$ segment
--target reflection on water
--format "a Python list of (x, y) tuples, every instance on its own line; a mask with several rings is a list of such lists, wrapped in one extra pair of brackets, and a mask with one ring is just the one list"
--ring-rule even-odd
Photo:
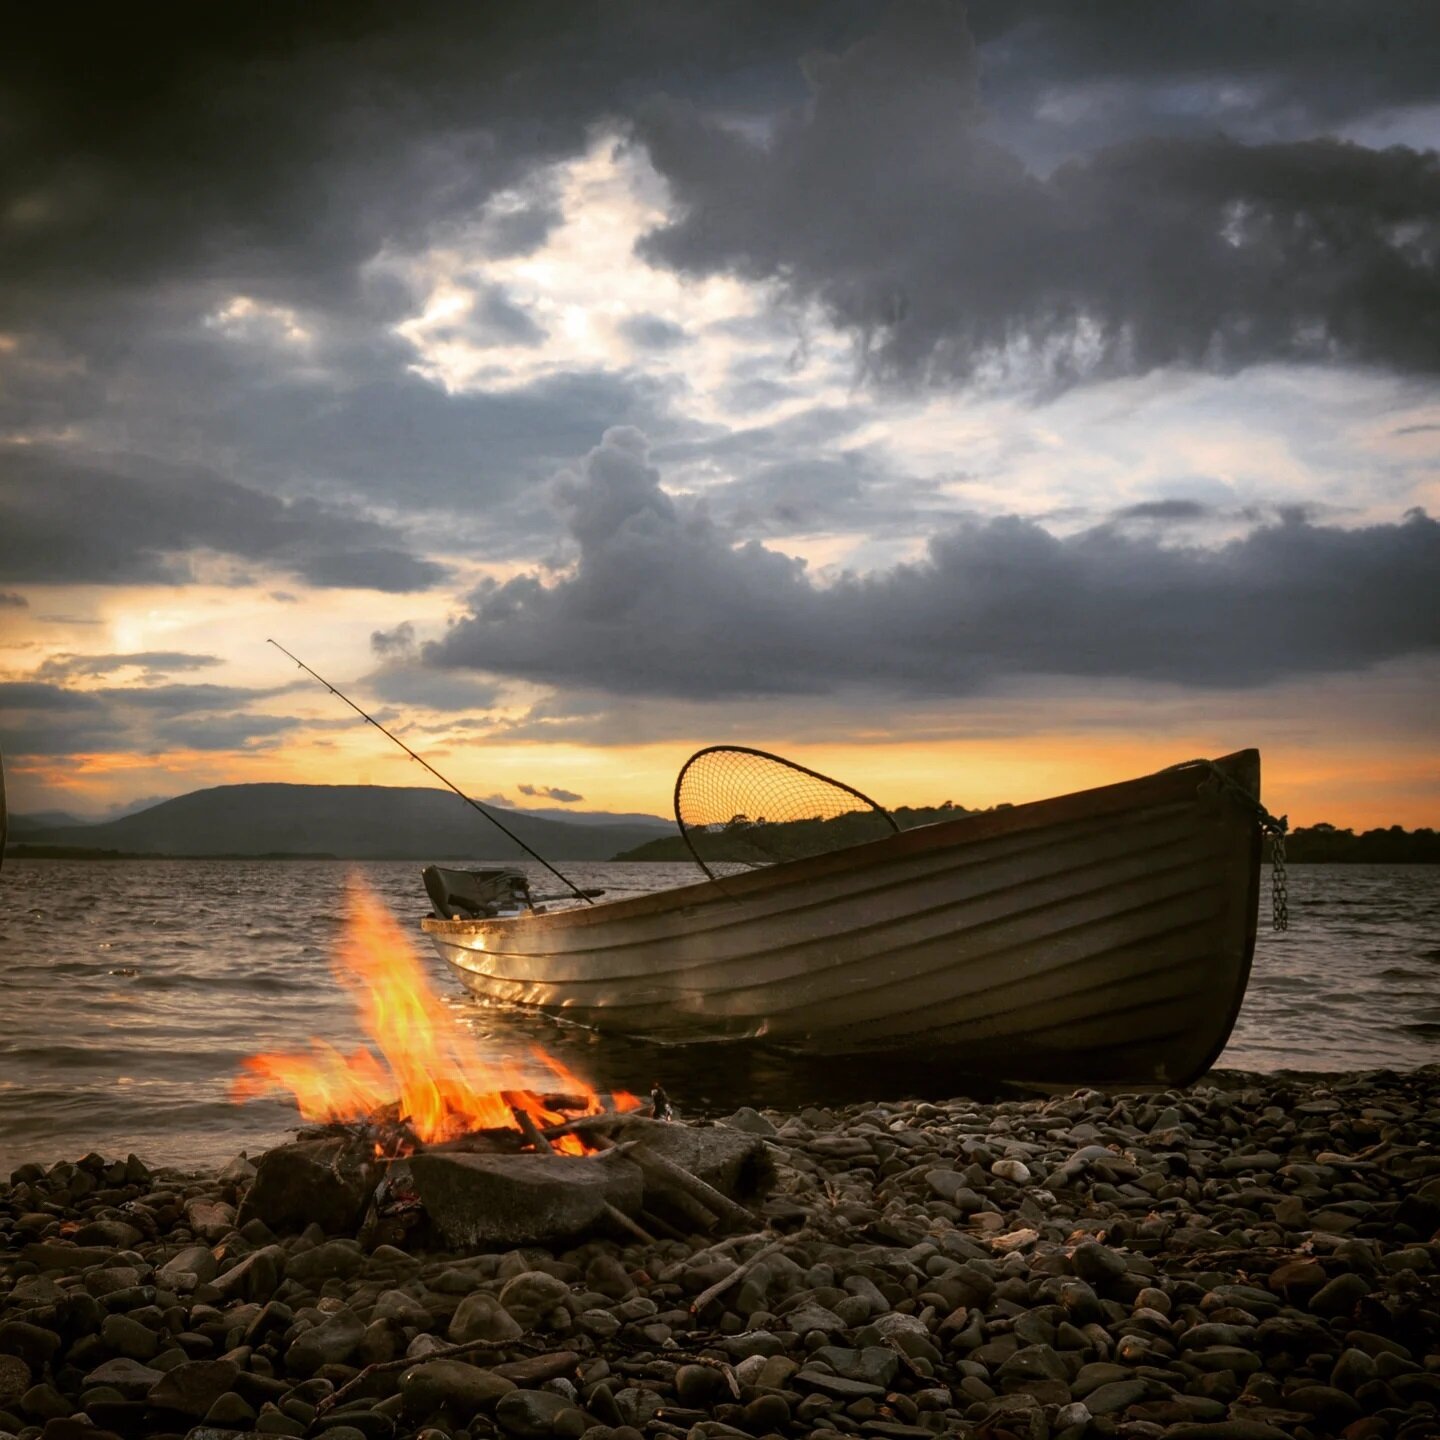
[[(341, 927), (347, 872), (357, 869), (414, 931), (435, 987), (497, 1057), (507, 1057), (547, 1088), (528, 1051), (538, 1041), (598, 1086), (644, 1092), (659, 1079), (683, 1112), (724, 1112), (742, 1103), (779, 1106), (976, 1092), (957, 1065), (800, 1061), (751, 1045), (670, 1049), (606, 1037), (513, 1010), (486, 1007), (463, 993), (417, 932), (425, 902), (416, 863), (202, 861), (81, 863), (9, 860), (0, 886), (0, 1174), (24, 1159), (135, 1151), (157, 1162), (206, 1165), (273, 1143), (295, 1127), (293, 1108), (280, 1098), (235, 1107), (226, 1094), (241, 1058), (258, 1051), (291, 1049), (320, 1034), (344, 1049), (361, 1043), (349, 997), (334, 981), (329, 958)], [(1440, 867), (1295, 867), (1290, 874), (1292, 930), (1278, 935), (1262, 929), (1250, 990), (1222, 1068), (1317, 1070), (1417, 1066), (1440, 1058)], [(694, 880), (692, 866), (619, 864), (568, 866), (579, 885), (648, 891)]]

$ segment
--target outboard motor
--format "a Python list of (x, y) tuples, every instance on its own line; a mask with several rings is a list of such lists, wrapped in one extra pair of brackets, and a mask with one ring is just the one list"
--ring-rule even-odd
[(528, 877), (517, 869), (455, 870), (431, 865), (422, 869), (422, 877), (436, 916), (442, 919), (506, 918), (527, 913), (533, 908)]

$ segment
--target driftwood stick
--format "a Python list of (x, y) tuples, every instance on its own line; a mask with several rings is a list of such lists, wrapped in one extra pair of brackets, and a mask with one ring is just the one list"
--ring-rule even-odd
[(543, 1128), (540, 1133), (548, 1139), (554, 1139), (566, 1135), (591, 1131), (602, 1133), (623, 1127), (627, 1122), (627, 1116), (608, 1112), (597, 1114), (585, 1115), (564, 1122)]
[(901, 1367), (913, 1378), (925, 1384), (930, 1378), (916, 1365), (914, 1361), (904, 1350), (894, 1336), (889, 1336), (884, 1343), (897, 1355)]
[(697, 1316), (710, 1301), (717, 1298), (738, 1283), (763, 1261), (784, 1250), (787, 1246), (804, 1233), (796, 1231), (796, 1235), (770, 1243), (692, 1300), (689, 1311)]
[(703, 1249), (694, 1252), (684, 1260), (671, 1264), (661, 1271), (659, 1277), (662, 1283), (672, 1283), (688, 1269), (731, 1257), (740, 1248), (747, 1244), (766, 1241), (772, 1238), (770, 1232), (762, 1231), (743, 1235), (733, 1235)]
[(730, 1364), (724, 1361), (706, 1356), (700, 1355), (690, 1357), (690, 1363), (698, 1363), (717, 1370), (723, 1375), (734, 1400), (739, 1401), (741, 1397), (741, 1389), (737, 1378)]
[(691, 1233), (710, 1234), (715, 1228), (718, 1217), (708, 1208), (685, 1191), (669, 1188), (663, 1197), (666, 1204), (671, 1207), (692, 1227)]
[[(317, 1418), (341, 1403), (349, 1396), (361, 1388), (368, 1379), (378, 1374), (394, 1372), (412, 1367), (421, 1362), (409, 1356), (390, 1361), (374, 1363), (365, 1367), (360, 1373), (317, 1403), (316, 1408)], [(424, 1357), (425, 1361), (455, 1358), (463, 1354), (487, 1351), (522, 1349), (542, 1353), (535, 1345), (516, 1340), (497, 1341), (493, 1340), (475, 1340), (445, 1346), (430, 1352)]]
[(687, 1237), (683, 1232), (664, 1218), (649, 1211), (642, 1209), (638, 1214), (637, 1219), (642, 1223), (644, 1227), (662, 1237), (682, 1242), (686, 1241)]
[(765, 1230), (759, 1230), (746, 1234), (732, 1235), (692, 1255), (681, 1265), (681, 1269), (734, 1255), (745, 1245), (761, 1242), (768, 1242), (774, 1238), (772, 1232)]
[(616, 1141), (602, 1134), (597, 1134), (584, 1137), (586, 1143), (592, 1147), (587, 1153), (590, 1158), (599, 1158), (607, 1152), (617, 1155), (625, 1155), (635, 1150), (641, 1142), (636, 1140)]
[(499, 1131), (483, 1131), (459, 1136), (453, 1139), (421, 1145), (417, 1144), (416, 1149), (435, 1154), (460, 1153), (478, 1153), (493, 1154), (518, 1153), (523, 1140), (512, 1130), (507, 1128)]
[[(718, 1217), (684, 1190), (678, 1190), (672, 1186), (664, 1198), (700, 1232), (710, 1232), (714, 1227)], [(618, 1142), (601, 1133), (586, 1138), (599, 1151), (612, 1151), (616, 1153), (631, 1153), (631, 1158), (643, 1165), (644, 1153), (634, 1154), (638, 1146), (643, 1147), (643, 1142), (635, 1139)], [(669, 1238), (685, 1241), (685, 1234), (650, 1211), (645, 1214), (646, 1222)]]
[(654, 1237), (631, 1217), (607, 1201), (604, 1207), (605, 1212), (612, 1221), (642, 1243), (653, 1246), (657, 1243)]
[(756, 1228), (760, 1222), (756, 1216), (720, 1191), (667, 1158), (641, 1146), (631, 1156), (645, 1170), (649, 1170), (675, 1187), (687, 1193), (718, 1216), (734, 1225)]
[(512, 1112), (521, 1130), (536, 1152), (549, 1154), (554, 1153), (554, 1147), (536, 1125), (531, 1115), (522, 1108), (511, 1106)]

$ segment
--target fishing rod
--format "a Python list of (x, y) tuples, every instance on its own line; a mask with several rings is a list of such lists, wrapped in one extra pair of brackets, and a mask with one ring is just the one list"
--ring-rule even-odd
[(315, 671), (277, 641), (268, 638), (267, 643), (272, 644), (328, 690), (389, 739), (497, 828), (528, 855), (540, 864), (587, 904), (594, 904), (590, 895), (578, 887), (481, 805), (462, 791), (396, 735), (381, 724)]

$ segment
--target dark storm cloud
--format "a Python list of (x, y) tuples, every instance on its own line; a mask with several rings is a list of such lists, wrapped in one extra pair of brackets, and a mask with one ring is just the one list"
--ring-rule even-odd
[(128, 730), (122, 718), (97, 697), (77, 693), (53, 685), (21, 681), (0, 684), (0, 749), (10, 756), (53, 755), (82, 752), (108, 751), (124, 747)]
[(688, 338), (687, 331), (681, 326), (654, 315), (631, 316), (620, 322), (617, 328), (622, 336), (637, 348), (649, 350), (669, 350), (685, 343)]
[(726, 386), (719, 394), (726, 409), (732, 413), (744, 413), (771, 409), (794, 395), (792, 388), (762, 375), (738, 380)]
[(303, 724), (313, 728), (315, 721), (246, 712), (247, 705), (281, 691), (212, 685), (119, 686), (80, 691), (37, 679), (0, 683), (0, 742), (8, 753), (35, 755), (93, 752), (141, 751), (177, 747), (223, 750), (263, 740)]
[(397, 548), (381, 546), (348, 550), (317, 551), (297, 563), (296, 569), (309, 583), (317, 587), (366, 588), (395, 593), (407, 593), (431, 588), (445, 578), (449, 571), (442, 565), (418, 558)]
[[(1427, 0), (1392, 0), (1381, 7), (1364, 0), (1265, 0), (1237, 4), (1230, 0), (1194, 0), (1158, 5), (1137, 5), (1128, 0), (969, 0), (968, 20), (981, 47), (986, 100), (1005, 121), (1033, 111), (1058, 93), (1104, 90), (1105, 112), (1100, 118), (1113, 128), (1129, 122), (1197, 129), (1241, 125), (1275, 134), (1306, 126), (1311, 132), (1405, 106), (1433, 104), (1440, 61), (1440, 11)], [(1061, 113), (1053, 121), (1053, 130), (1076, 129), (1076, 115)]]
[(779, 279), (798, 299), (819, 301), (837, 323), (860, 336), (872, 369), (891, 376), (972, 379), (999, 370), (1051, 385), (1181, 363), (1229, 370), (1266, 360), (1360, 360), (1427, 372), (1440, 367), (1440, 157), (1399, 148), (1378, 152), (1331, 140), (1248, 146), (1222, 137), (1139, 141), (1102, 151), (1041, 179), (985, 133), (974, 44), (958, 4), (918, 0), (892, 8), (876, 32), (842, 53), (809, 61), (810, 104), (787, 113), (764, 139), (754, 139), (690, 102), (662, 101), (647, 108), (636, 130), (682, 209), (678, 218), (653, 230), (641, 245), (646, 257), (688, 273), (732, 272), (755, 280)]
[[(98, 294), (143, 290), (158, 281), (218, 279), (269, 299), (341, 301), (357, 299), (356, 268), (386, 246), (402, 251), (422, 243), (438, 227), (471, 218), (503, 189), (523, 186), (536, 166), (581, 150), (596, 119), (624, 108), (630, 97), (670, 85), (715, 94), (739, 75), (751, 94), (790, 86), (791, 59), (809, 44), (842, 42), (855, 20), (817, 2), (777, 8), (755, 0), (696, 7), (644, 0), (619, 5), (588, 0), (556, 9), (444, 3), (421, 7), (323, 2), (211, 8), (178, 27), (166, 13), (86, 7), (83, 17), (32, 9), (14, 26), (0, 60), (7, 123), (0, 134), (0, 272), (27, 280), (0, 293), (0, 312), (63, 325)], [(519, 207), (484, 212), (498, 253), (515, 253), (537, 242), (552, 219), (545, 197), (530, 197)]]
[(63, 680), (78, 676), (97, 676), (128, 668), (139, 668), (148, 680), (179, 670), (192, 670), (212, 667), (223, 663), (219, 656), (186, 652), (145, 651), (141, 652), (98, 654), (59, 653), (48, 657), (35, 672), (37, 678), (43, 680)]
[(502, 287), (495, 285), (485, 285), (480, 289), (467, 313), (433, 332), (435, 341), (452, 343), (462, 341), (480, 348), (514, 346), (534, 346), (543, 343), (547, 333), (527, 311), (510, 299)]
[(873, 417), (862, 407), (813, 406), (773, 423), (736, 429), (727, 429), (655, 443), (654, 456), (663, 462), (714, 460), (743, 468), (750, 465), (791, 461), (798, 454), (808, 454), (868, 425)]
[(495, 209), (488, 207), (479, 226), (476, 241), (486, 255), (496, 258), (507, 258), (527, 255), (542, 247), (549, 236), (563, 221), (563, 212), (552, 196), (536, 197), (518, 208)]
[(765, 463), (724, 484), (705, 490), (705, 502), (716, 519), (738, 534), (771, 537), (829, 532), (848, 533), (874, 540), (897, 536), (909, 538), (955, 521), (958, 507), (945, 495), (945, 481), (899, 474), (864, 451), (821, 457)]
[(29, 45), (10, 45), (5, 86), (11, 98), (3, 254), (30, 276), (29, 296), (48, 300), (78, 279), (84, 292), (146, 285), (163, 276), (224, 274), (269, 297), (342, 296), (353, 287), (355, 268), (387, 242), (413, 242), (431, 224), (471, 212), (537, 161), (575, 148), (579, 119), (559, 97), (542, 111), (506, 115), (505, 79), (515, 80), (523, 96), (535, 55), (508, 45), (493, 22), (467, 28), (448, 51), (440, 47), (441, 15), (430, 29), (407, 24), (404, 12), (359, 6), (281, 7), (279, 12), (212, 11), (194, 26), (176, 27), (160, 15), (91, 13), (84, 24), (30, 20)]
[[(883, 7), (865, 0), (676, 5), (667, 0), (582, 0), (560, 7), (324, 1), (207, 8), (177, 27), (166, 12), (89, 6), (48, 12), (32, 6), (11, 26), (0, 62), (7, 121), (0, 133), (0, 272), (26, 282), (6, 289), (0, 304), (37, 322), (66, 323), (98, 293), (143, 290), (158, 280), (220, 278), (271, 298), (355, 300), (357, 266), (386, 246), (402, 250), (482, 211), (481, 242), (494, 254), (524, 252), (555, 222), (552, 198), (526, 189), (536, 165), (577, 152), (597, 118), (626, 114), (654, 92), (684, 93), (735, 116), (762, 116), (795, 93), (795, 58), (809, 51), (840, 50), (872, 27)], [(1321, 119), (1433, 98), (1437, 19), (1427, 0), (1231, 3), (1207, 0), (1150, 6), (1058, 0), (976, 0), (971, 17), (984, 44), (988, 104), (1002, 111), (1030, 108), (1045, 86), (1081, 81), (1232, 76), (1264, 91), (1276, 113), (1291, 105)], [(506, 187), (519, 187), (520, 204), (489, 204)]]
[(534, 547), (535, 526), (513, 512), (495, 525), (495, 509), (587, 450), (610, 423), (634, 423), (660, 438), (687, 436), (698, 428), (669, 413), (676, 384), (635, 372), (569, 371), (489, 392), (450, 393), (409, 370), (416, 357), (410, 347), (366, 325), (315, 323), (313, 340), (302, 347), (236, 344), (176, 315), (159, 332), (134, 336), (116, 365), (112, 383), (125, 395), (125, 409), (113, 417), (87, 417), (88, 426), (132, 456), (125, 468), (142, 473), (152, 463), (186, 464), (199, 449), (227, 479), (292, 498), (306, 494), (337, 501), (359, 496), (432, 517), (437, 508), (485, 523), (501, 545)]
[[(26, 436), (97, 432), (134, 461), (204, 459), (225, 480), (289, 497), (362, 493), (408, 508), (452, 507), (485, 517), (618, 424), (637, 424), (661, 442), (695, 435), (669, 413), (677, 393), (640, 375), (563, 374), (505, 393), (452, 395), (408, 370), (416, 356), (392, 327), (418, 308), (403, 262), (434, 242), (494, 257), (533, 250), (564, 217), (549, 163), (581, 153), (601, 127), (632, 121), (687, 211), (650, 238), (650, 253), (678, 267), (781, 278), (865, 338), (876, 370), (967, 378), (1003, 352), (1060, 380), (1187, 360), (1227, 367), (1275, 357), (1374, 358), (1422, 369), (1436, 364), (1435, 167), (1426, 157), (1321, 144), (1252, 147), (1211, 139), (1111, 151), (1040, 181), (991, 137), (982, 110), (1023, 110), (1044, 83), (1202, 71), (1298, 92), (1320, 75), (1378, 105), (1419, 95), (1433, 22), (1402, 6), (1385, 64), (1356, 64), (1379, 44), (1375, 11), (1356, 5), (1227, 7), (1201, 0), (1161, 7), (977, 4), (978, 53), (960, 13), (935, 3), (773, 3), (752, 0), (688, 7), (652, 0), (536, 7), (323, 3), (212, 9), (181, 28), (155, 13), (29, 11), (0, 52), (0, 325), (17, 346), (0, 354), (0, 424)], [(439, 578), (390, 539), (360, 540), (342, 515), (330, 551), (307, 539), (291, 568), (317, 583), (411, 589)], [(188, 545), (226, 549), (198, 519), (169, 546), (125, 526), (107, 555), (80, 530), (73, 549), (91, 573), (182, 579)], [(484, 287), (456, 333), (485, 344), (533, 344), (540, 326), (504, 292)], [(620, 325), (641, 351), (683, 343), (684, 333), (655, 315)], [(534, 545), (536, 513), (521, 508), (495, 527), (500, 550)], [(750, 375), (731, 394), (742, 405), (774, 401), (776, 380)], [(796, 428), (776, 434), (773, 463), (790, 462), (807, 437)], [(240, 295), (260, 307), (240, 316), (225, 309)], [(811, 109), (797, 59), (810, 53)], [(282, 341), (292, 316), (306, 343)]]
[(516, 787), (521, 795), (531, 798), (547, 798), (562, 804), (571, 804), (583, 801), (583, 795), (553, 786), (537, 786), (529, 784), (521, 784)]
[(875, 412), (859, 405), (846, 408), (825, 405), (808, 407), (778, 422), (659, 442), (649, 450), (656, 462), (697, 465), (728, 477), (723, 482), (707, 483), (703, 496), (716, 519), (740, 532), (771, 536), (846, 528), (874, 537), (904, 530), (911, 533), (939, 516), (953, 520), (954, 504), (940, 503), (944, 480), (916, 478), (895, 472), (881, 455), (863, 446), (837, 451), (836, 446), (872, 422)]
[[(890, 11), (867, 0), (679, 6), (660, 0), (525, 7), (320, 2), (211, 9), (180, 28), (158, 12), (29, 10), (0, 49), (0, 427), (49, 447), (5, 454), (0, 491), (0, 573), (13, 580), (184, 583), (200, 550), (290, 572), (312, 583), (405, 591), (439, 585), (445, 570), (412, 554), (413, 540), (338, 503), (355, 494), (413, 511), (447, 512), (434, 549), (490, 531), (486, 559), (532, 553), (543, 529), (538, 482), (615, 424), (639, 425), (675, 454), (738, 476), (720, 518), (775, 534), (832, 520), (875, 520), (881, 490), (815, 453), (862, 419), (839, 408), (721, 438), (672, 414), (684, 396), (643, 374), (556, 374), (520, 390), (455, 396), (410, 371), (416, 355), (393, 330), (424, 298), (405, 264), (434, 242), (489, 258), (532, 252), (563, 220), (559, 188), (543, 167), (583, 152), (606, 127), (632, 124), (685, 211), (649, 238), (649, 254), (679, 268), (777, 279), (861, 336), (877, 373), (967, 379), (1006, 361), (1057, 383), (1183, 361), (1228, 368), (1268, 358), (1373, 359), (1422, 371), (1440, 364), (1436, 263), (1440, 186), (1433, 157), (1320, 142), (1249, 146), (1208, 135), (1227, 76), (1264, 92), (1255, 114), (1305, 102), (1304, 115), (1352, 116), (1426, 97), (1435, 13), (1401, 5), (1383, 64), (1374, 8), (1277, 0), (1262, 6), (978, 3), (973, 12), (978, 50), (958, 10), (916, 0)], [(1118, 132), (1145, 134), (1159, 83), (1201, 75), (1199, 118), (1181, 135), (1105, 151), (1039, 178), (1004, 144), (1005, 127), (1050, 88), (1116, 82), (1135, 102)], [(489, 344), (533, 344), (540, 326), (504, 292), (483, 287), (456, 333)], [(669, 321), (644, 315), (620, 328), (643, 351), (684, 341)], [(776, 377), (736, 375), (732, 399), (757, 406), (785, 395)], [(769, 317), (716, 325), (776, 340), (785, 327)], [(752, 561), (782, 599), (795, 579), (760, 554)]]
[(233, 709), (281, 693), (279, 689), (258, 689), (205, 684), (192, 685), (170, 684), (145, 687), (138, 686), (108, 687), (90, 693), (102, 702), (170, 715), (184, 715)]
[[(392, 329), (424, 299), (403, 278), (406, 260), (436, 242), (491, 258), (533, 251), (564, 217), (543, 167), (585, 151), (600, 125), (640, 96), (672, 84), (696, 94), (784, 95), (795, 88), (793, 56), (814, 40), (839, 44), (847, 29), (817, 0), (775, 11), (761, 0), (682, 8), (655, 0), (582, 0), (561, 10), (451, 4), (282, 3), (258, 12), (220, 6), (177, 26), (167, 17), (86, 7), (83, 18), (32, 10), (10, 27), (0, 60), (0, 426), (28, 442), (64, 433), (133, 457), (131, 472), (144, 474), (150, 461), (188, 463), (199, 457), (225, 479), (288, 496), (366, 493), (406, 506), (494, 504), (588, 447), (607, 424), (634, 422), (663, 433), (663, 405), (635, 402), (644, 382), (562, 374), (528, 392), (458, 397), (408, 372), (415, 353)], [(376, 546), (343, 540), (327, 552), (310, 545), (296, 571), (320, 584), (369, 584), (392, 590), (429, 585), (439, 574), (377, 538)], [(142, 528), (108, 553), (82, 534), (71, 552), (91, 576), (183, 579), (187, 565)], [(502, 344), (535, 343), (541, 330), (507, 295), (484, 289), (467, 321), (467, 338)], [(198, 523), (178, 543), (204, 546), (215, 539)]]
[(9, 452), (0, 459), (0, 571), (22, 581), (97, 584), (144, 583), (181, 584), (193, 578), (190, 551), (201, 549), (290, 570), (319, 586), (345, 585), (399, 592), (427, 589), (445, 577), (444, 568), (401, 549), (393, 532), (350, 511), (309, 500), (286, 501), (199, 470), (162, 470), (155, 466), (143, 477), (36, 448)]
[(1140, 502), (1118, 509), (1115, 513), (1116, 520), (1133, 520), (1166, 522), (1200, 520), (1212, 513), (1209, 507), (1197, 501), (1180, 498)]
[(215, 432), (262, 472), (294, 470), (319, 483), (408, 505), (476, 508), (508, 499), (595, 444), (595, 437), (614, 421), (657, 426), (662, 434), (684, 433), (686, 427), (665, 421), (666, 385), (645, 377), (581, 371), (550, 376), (525, 387), (496, 392), (450, 395), (411, 374), (375, 380), (339, 392), (288, 388), (278, 392), (260, 387), (224, 402), (229, 408), (215, 424)]
[(183, 717), (164, 721), (156, 726), (153, 735), (155, 741), (168, 747), (177, 747), (203, 751), (268, 748), (273, 738), (310, 723), (295, 717), (248, 714), (214, 715), (196, 718)]
[(53, 684), (36, 681), (0, 682), (0, 709), (31, 712), (82, 712), (93, 713), (103, 708), (99, 698), (91, 694), (73, 691)]
[(368, 692), (394, 706), (416, 707), (454, 715), (483, 715), (497, 705), (502, 697), (502, 687), (490, 680), (483, 680), (455, 672), (440, 672), (420, 666), (410, 652), (367, 676), (365, 683)]
[(860, 456), (849, 456), (833, 459), (798, 460), (763, 466), (745, 481), (730, 483), (712, 504), (718, 509), (732, 508), (733, 521), (741, 530), (774, 533), (821, 528), (828, 524), (853, 523), (861, 519), (862, 508), (873, 493), (873, 482)]
[(413, 653), (416, 648), (416, 635), (413, 623), (406, 621), (398, 624), (388, 631), (372, 631), (370, 639), (371, 651), (382, 659), (399, 658)]
[(1064, 538), (1018, 516), (966, 523), (932, 539), (924, 560), (821, 587), (798, 561), (751, 543), (736, 545), (698, 508), (681, 505), (661, 489), (640, 434), (614, 430), (556, 493), (580, 556), (573, 573), (548, 584), (536, 573), (482, 586), (470, 598), (470, 613), (424, 651), (426, 662), (608, 692), (698, 698), (755, 694), (825, 694), (848, 686), (885, 687), (914, 694), (969, 694), (1002, 677), (1030, 674), (1162, 680), (1197, 686), (1251, 686), (1298, 674), (1345, 670), (1440, 647), (1440, 524), (1416, 510), (1399, 523), (1343, 531), (1289, 515), (1215, 549), (1166, 545), (1149, 529), (1105, 524)]

